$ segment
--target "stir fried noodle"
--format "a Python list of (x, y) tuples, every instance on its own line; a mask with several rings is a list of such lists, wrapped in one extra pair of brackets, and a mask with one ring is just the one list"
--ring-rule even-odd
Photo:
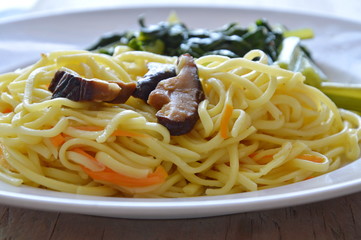
[(48, 88), (57, 70), (61, 68), (75, 72), (84, 78), (111, 81), (133, 82), (146, 74), (148, 62), (176, 64), (177, 58), (163, 56), (145, 52), (131, 51), (120, 47), (113, 56), (83, 51), (62, 51), (43, 54), (40, 60), (33, 65), (0, 76), (1, 97), (0, 102), (0, 138), (2, 150), (0, 172), (0, 180), (18, 186), (23, 185), (70, 193), (105, 196), (138, 197), (185, 197), (229, 194), (275, 187), (309, 179), (336, 169), (349, 162), (358, 158), (360, 154), (361, 118), (355, 113), (337, 108), (333, 102), (317, 89), (304, 84), (304, 76), (269, 64), (267, 57), (262, 51), (252, 50), (242, 58), (231, 58), (215, 55), (205, 56), (195, 60), (205, 97), (198, 105), (198, 121), (189, 133), (178, 136), (171, 136), (167, 128), (157, 122), (156, 109), (140, 99), (131, 97), (123, 104), (113, 104), (104, 102), (74, 101), (62, 97), (54, 98)]

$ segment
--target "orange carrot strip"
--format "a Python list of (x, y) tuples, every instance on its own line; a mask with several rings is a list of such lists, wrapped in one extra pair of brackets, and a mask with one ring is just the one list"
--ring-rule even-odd
[(63, 133), (62, 134), (64, 138), (68, 138), (66, 137), (70, 138), (71, 136), (70, 135)]
[[(96, 158), (91, 155), (82, 149), (80, 148), (74, 148), (70, 150), (77, 153), (78, 153), (84, 156), (90, 160), (94, 162), (94, 164), (95, 164), (99, 167), (101, 168), (99, 169), (104, 169), (104, 168), (106, 169), (105, 165), (97, 161)], [(84, 169), (86, 167), (80, 166)]]
[(296, 158), (299, 158), (305, 160), (312, 161), (310, 162), (320, 163), (324, 162), (324, 158), (314, 155), (310, 154), (304, 154), (300, 155)]
[(248, 155), (250, 158), (254, 158), (258, 153), (256, 152), (254, 152)]
[(3, 113), (9, 113), (13, 111), (11, 108), (6, 108), (1, 111)]
[(104, 171), (97, 172), (91, 171), (91, 170), (84, 167), (82, 167), (85, 172), (92, 178), (95, 180), (103, 181), (111, 183), (119, 186), (128, 187), (145, 187), (157, 184), (163, 183), (168, 175), (164, 168), (162, 166), (158, 166), (156, 170), (145, 178), (135, 178), (129, 177), (119, 173), (115, 172), (107, 167)]
[(310, 176), (312, 177), (308, 177), (303, 180), (308, 180), (313, 178), (315, 177)]
[(226, 104), (225, 109), (223, 115), (221, 119), (220, 130), (221, 137), (225, 139), (228, 138), (228, 124), (231, 118), (233, 110), (233, 106), (229, 104)]
[[(117, 130), (112, 133), (112, 136), (119, 136), (136, 137), (147, 137), (148, 135), (135, 132), (124, 130)], [(73, 128), (75, 128), (80, 130), (89, 131), (103, 131), (104, 129), (104, 128), (97, 126), (77, 126)]]
[[(111, 169), (106, 167), (103, 171), (93, 171), (83, 166), (81, 166), (84, 172), (88, 174), (92, 178), (95, 180), (103, 181), (115, 184), (116, 185), (126, 187), (144, 187), (162, 183), (164, 182), (168, 175), (164, 168), (162, 166), (158, 166), (154, 172), (149, 174), (146, 178), (133, 178), (116, 172)], [(71, 150), (80, 154), (96, 162), (99, 162), (95, 158), (83, 150), (79, 148), (75, 148)]]
[(59, 134), (55, 136), (50, 138), (50, 140), (55, 147), (57, 147), (61, 145), (65, 142), (65, 139), (63, 135), (62, 134), (61, 132), (60, 134)]

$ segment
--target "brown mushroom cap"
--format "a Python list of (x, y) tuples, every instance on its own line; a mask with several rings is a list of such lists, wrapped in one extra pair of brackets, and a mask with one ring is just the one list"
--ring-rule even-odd
[(176, 76), (175, 66), (171, 64), (166, 64), (153, 62), (149, 62), (147, 66), (148, 67), (148, 71), (142, 78), (137, 81), (137, 86), (133, 94), (134, 97), (139, 98), (146, 102), (147, 102), (149, 95), (156, 87), (159, 82), (165, 79)]
[(89, 79), (83, 78), (78, 75), (74, 72), (70, 70), (61, 69), (56, 72), (54, 77), (51, 82), (48, 89), (53, 93), (52, 98), (64, 97), (74, 101), (90, 101), (99, 102), (120, 103), (124, 103), (131, 95), (136, 87), (136, 83), (125, 83), (118, 81), (107, 81), (96, 79)]
[(159, 123), (165, 126), (170, 131), (171, 135), (181, 135), (191, 131), (199, 117), (198, 114), (198, 105), (204, 98), (203, 89), (198, 76), (198, 69), (192, 57), (188, 54), (185, 54), (179, 57), (177, 68), (178, 75), (174, 77), (160, 81), (155, 89), (149, 94), (148, 103), (152, 106), (159, 110), (156, 114)]

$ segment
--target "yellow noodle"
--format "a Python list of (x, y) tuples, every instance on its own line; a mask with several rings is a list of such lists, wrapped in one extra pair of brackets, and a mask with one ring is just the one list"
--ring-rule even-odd
[[(0, 180), (16, 186), (25, 185), (78, 194), (133, 197), (185, 197), (230, 194), (247, 191), (255, 191), (284, 185), (318, 176), (338, 168), (360, 157), (361, 119), (358, 114), (337, 108), (330, 99), (317, 89), (304, 84), (304, 75), (281, 69), (275, 65), (270, 65), (266, 54), (258, 50), (251, 51), (242, 58), (231, 59), (223, 56), (212, 55), (195, 59), (205, 98), (198, 106), (199, 119), (191, 132), (180, 136), (171, 136), (168, 130), (157, 122), (156, 110), (141, 100), (131, 97), (125, 104), (116, 104), (85, 102), (76, 102), (63, 98), (52, 98), (52, 93), (46, 89), (58, 69), (73, 71), (83, 77), (112, 81), (137, 82), (147, 71), (147, 63), (152, 62), (175, 64), (178, 58), (137, 51), (122, 47), (117, 47), (113, 56), (83, 51), (59, 51), (43, 54), (38, 62), (23, 69), (0, 75), (0, 113), (0, 140), (2, 155), (0, 159)], [(163, 183), (142, 187), (121, 185), (92, 179), (84, 169), (96, 172), (109, 171), (120, 176), (135, 179), (144, 179), (151, 175), (159, 166), (169, 174)], [(222, 121), (228, 105), (232, 107), (229, 121), (226, 125), (227, 137), (221, 135)], [(310, 154), (324, 161), (316, 162), (302, 158), (302, 154)], [(122, 131), (134, 133), (127, 136), (115, 136)], [(92, 156), (86, 156), (73, 149), (80, 148)], [(55, 146), (53, 140), (58, 137), (64, 141)]]

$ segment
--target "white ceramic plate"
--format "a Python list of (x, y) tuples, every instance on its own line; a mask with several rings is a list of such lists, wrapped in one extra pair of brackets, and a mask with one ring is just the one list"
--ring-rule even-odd
[[(191, 28), (203, 27), (216, 28), (230, 22), (240, 22), (245, 26), (259, 18), (265, 17), (272, 23), (285, 23), (290, 29), (305, 27), (312, 27), (316, 34), (316, 38), (307, 42), (316, 60), (334, 81), (361, 82), (358, 72), (361, 66), (361, 24), (340, 19), (301, 13), (238, 8), (159, 7), (151, 8), (105, 9), (96, 11), (57, 13), (50, 15), (37, 16), (0, 22), (0, 73), (8, 71), (28, 64), (38, 59), (40, 53), (54, 50), (73, 49), (82, 49), (92, 44), (102, 33), (130, 29), (138, 29), (137, 20), (140, 14), (145, 15), (147, 24), (156, 23), (166, 19), (171, 10), (176, 10), (180, 18)], [(175, 199), (132, 199), (86, 196), (62, 193), (25, 187), (14, 187), (4, 183), (0, 183), (0, 203), (15, 206), (45, 210), (69, 212), (112, 217), (141, 218), (184, 218), (213, 216), (297, 205), (331, 198), (355, 192), (361, 190), (361, 159), (328, 174), (306, 181), (281, 187), (266, 190), (222, 196)]]

